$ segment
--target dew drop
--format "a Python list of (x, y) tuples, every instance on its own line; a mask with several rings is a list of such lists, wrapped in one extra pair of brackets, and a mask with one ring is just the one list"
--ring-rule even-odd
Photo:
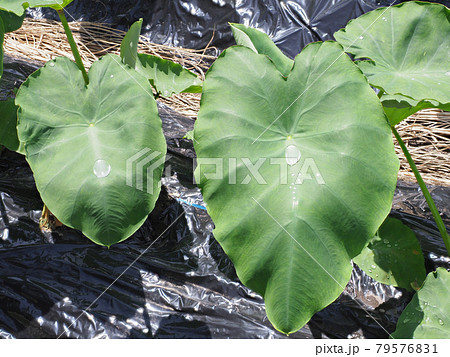
[(110, 78), (114, 78), (114, 77), (113, 73), (111, 76), (110, 74)]
[(438, 319), (438, 322), (441, 326), (444, 325), (444, 321), (442, 319)]
[(376, 266), (375, 265), (371, 265), (372, 268), (375, 269), (376, 269)]
[(391, 244), (387, 244), (387, 247), (390, 248), (391, 248)]
[(387, 20), (384, 16), (382, 19), (383, 21), (387, 22)]
[(288, 145), (290, 146), (286, 147), (285, 153), (285, 157), (287, 164), (291, 166), (296, 164), (300, 159), (301, 158), (301, 154), (297, 147), (294, 145)]
[(133, 42), (130, 42), (130, 48), (134, 47), (133, 46)]
[(360, 36), (359, 38), (360, 40), (364, 39), (364, 36)]
[(389, 242), (389, 240), (385, 239), (383, 240), (384, 244), (388, 244)]
[(423, 306), (427, 306), (430, 304), (426, 301), (425, 300), (423, 304), (425, 305)]
[(398, 244), (396, 243), (393, 245), (396, 247), (398, 247)]
[(376, 274), (375, 273), (375, 277), (378, 277), (380, 275)]
[(369, 269), (369, 273), (372, 273), (372, 271), (373, 270)]
[(415, 79), (416, 78), (412, 78), (410, 79), (414, 81)]
[(450, 71), (447, 71), (445, 74), (445, 75), (450, 76)]
[(54, 62), (50, 62), (49, 65), (50, 67), (54, 67), (55, 65), (55, 63)]
[(111, 171), (111, 167), (107, 161), (103, 160), (97, 160), (94, 164), (93, 171), (95, 175), (99, 178), (103, 178), (108, 176), (109, 175)]

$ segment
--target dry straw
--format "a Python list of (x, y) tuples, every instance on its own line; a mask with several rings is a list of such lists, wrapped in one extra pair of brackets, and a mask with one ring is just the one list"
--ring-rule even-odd
[[(415, 114), (398, 125), (398, 131), (403, 139), (426, 182), (443, 186), (450, 186), (450, 113), (434, 109), (427, 109)], [(18, 31), (6, 34), (4, 48), (9, 55), (26, 58), (37, 61), (45, 62), (58, 56), (66, 56), (71, 57), (71, 51), (62, 27), (60, 23), (54, 21), (25, 19), (24, 25)], [(74, 23), (69, 24), (79, 47), (85, 66), (89, 68), (94, 61), (107, 53), (119, 53), (121, 41), (126, 32), (114, 29), (105, 24), (84, 22)], [(165, 59), (169, 59), (197, 73), (199, 77), (204, 78), (205, 73), (216, 57), (217, 52), (213, 47), (202, 50), (193, 50), (150, 43), (145, 37), (141, 37), (139, 45), (139, 52), (155, 55)], [(199, 108), (200, 94), (181, 94), (165, 99), (158, 99), (181, 114), (192, 118), (196, 117)], [(396, 150), (401, 162), (399, 178), (408, 181), (415, 180), (412, 172), (397, 143)]]

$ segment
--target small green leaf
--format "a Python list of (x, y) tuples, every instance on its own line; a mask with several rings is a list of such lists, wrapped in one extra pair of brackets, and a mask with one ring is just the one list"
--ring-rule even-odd
[(187, 70), (180, 65), (171, 61), (160, 58), (156, 56), (144, 54), (138, 54), (138, 60), (136, 66), (137, 71), (148, 79), (157, 92), (161, 95), (165, 97), (180, 93), (200, 93), (202, 90), (202, 81), (192, 72)]
[(267, 55), (274, 63), (278, 70), (282, 73), (284, 77), (287, 77), (291, 71), (294, 61), (289, 58), (281, 52), (281, 51), (265, 33), (257, 29), (245, 26), (245, 25), (234, 23), (230, 23), (234, 38), (237, 44), (247, 47), (257, 53)]
[(361, 72), (336, 42), (310, 43), (295, 59), (295, 64), (286, 79), (268, 57), (241, 46), (234, 46), (224, 51), (207, 73), (202, 96), (202, 103), (196, 123), (194, 145), (199, 163), (195, 176), (215, 225), (214, 235), (234, 264), (239, 278), (244, 284), (264, 297), (268, 318), (276, 329), (288, 334), (298, 330), (309, 321), (312, 315), (334, 301), (342, 292), (350, 277), (352, 269), (351, 259), (362, 251), (389, 213), (397, 180), (398, 165), (389, 125), (376, 95)]
[(15, 104), (13, 99), (9, 99), (5, 101), (0, 101), (0, 145), (3, 145), (7, 148), (12, 151), (17, 151), (20, 145), (17, 133), (17, 112), (18, 108)]
[(139, 73), (149, 80), (152, 85), (159, 94), (165, 97), (180, 93), (200, 93), (202, 89), (202, 81), (192, 72), (187, 70), (180, 65), (173, 62), (156, 56), (144, 54), (138, 54), (137, 50), (140, 32), (142, 25), (142, 18), (132, 25), (122, 41), (120, 54), (123, 62), (133, 68)]
[(11, 12), (0, 10), (0, 17), (3, 21), (4, 28), (5, 32), (11, 32), (15, 31), (21, 27), (25, 16), (25, 12), (22, 16), (19, 16)]
[(424, 101), (419, 102), (407, 97), (398, 94), (394, 95), (390, 95), (384, 94), (381, 98), (382, 105), (385, 112), (390, 122), (391, 126), (394, 126), (399, 123), (406, 118), (415, 113), (423, 109), (439, 107), (440, 105), (438, 102)]
[(19, 0), (0, 0), (0, 10), (4, 10), (14, 12), (16, 15), (21, 16), (23, 15), (26, 8), (31, 7), (50, 7), (56, 10), (62, 9), (74, 0), (31, 0), (27, 1)]
[(380, 228), (376, 236), (370, 241), (368, 245), (358, 256), (354, 258), (354, 262), (370, 276), (377, 281), (386, 284), (412, 290), (412, 284), (421, 286), (426, 276), (426, 272), (424, 263), (424, 259), (420, 245), (413, 231), (403, 224), (400, 220), (388, 217)]
[(123, 62), (133, 68), (137, 67), (136, 66), (137, 56), (137, 52), (140, 35), (143, 21), (143, 19), (139, 19), (141, 20), (135, 22), (131, 27), (123, 39), (120, 48), (120, 55)]
[(449, 60), (450, 36), (450, 10), (441, 4), (411, 1), (387, 8), (380, 8), (363, 15), (349, 22), (345, 28), (340, 30), (333, 35), (342, 46), (357, 59), (369, 59), (356, 62), (372, 85), (383, 89), (385, 93), (393, 95), (398, 94), (409, 97), (419, 102), (423, 100), (434, 100), (440, 103), (445, 104), (450, 102), (450, 73)]
[(401, 315), (398, 321), (396, 330), (391, 336), (396, 339), (409, 339), (413, 338), (424, 339), (448, 339), (450, 335), (450, 272), (443, 268), (439, 268), (434, 272), (429, 273), (423, 285), (420, 289), (414, 296)]
[(144, 222), (156, 203), (160, 190), (160, 183), (166, 150), (166, 146), (157, 107), (148, 81), (126, 65), (122, 64), (119, 56), (109, 54), (93, 64), (89, 72), (89, 85), (86, 86), (81, 72), (75, 63), (62, 56), (49, 62), (42, 68), (32, 74), (20, 88), (15, 101), (20, 107), (18, 114), (18, 138), (25, 143), (26, 157), (33, 172), (37, 187), (46, 206), (64, 225), (80, 230), (95, 243), (108, 246), (124, 240), (134, 233)]

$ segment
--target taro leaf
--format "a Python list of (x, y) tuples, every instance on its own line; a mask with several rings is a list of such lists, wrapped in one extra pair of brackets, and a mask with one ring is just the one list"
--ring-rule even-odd
[(122, 41), (120, 54), (123, 62), (136, 69), (136, 71), (148, 79), (157, 92), (161, 95), (165, 96), (169, 96), (173, 94), (184, 93), (200, 93), (202, 89), (202, 82), (194, 73), (171, 61), (167, 60), (151, 55), (137, 53), (137, 47), (142, 24), (142, 19), (133, 24)]
[(136, 70), (141, 74), (147, 78), (158, 93), (165, 97), (180, 93), (200, 93), (202, 90), (202, 81), (192, 72), (184, 68), (180, 65), (171, 61), (160, 58), (156, 56), (144, 54), (138, 54), (138, 60), (136, 66)]
[(17, 111), (18, 107), (14, 103), (14, 99), (9, 99), (5, 101), (0, 101), (0, 145), (3, 145), (7, 148), (12, 151), (17, 151), (20, 145), (17, 134)]
[(137, 53), (138, 46), (142, 25), (143, 20), (141, 19), (135, 22), (130, 28), (123, 39), (121, 44), (120, 51), (120, 55), (122, 59), (123, 63), (127, 64), (134, 69), (136, 67)]
[(420, 245), (413, 231), (403, 224), (400, 220), (388, 217), (380, 228), (378, 232), (368, 245), (354, 260), (365, 273), (377, 281), (386, 284), (404, 288), (410, 290), (416, 286), (421, 286), (426, 276), (425, 263)]
[(0, 10), (0, 17), (3, 21), (4, 28), (5, 32), (12, 32), (18, 29), (22, 26), (23, 20), (25, 16), (25, 12), (22, 16), (18, 16), (12, 12), (11, 12)]
[(121, 63), (119, 56), (108, 55), (93, 64), (89, 72), (89, 85), (85, 86), (82, 74), (75, 63), (66, 58), (59, 58), (49, 62), (41, 69), (32, 74), (19, 90), (16, 101), (20, 108), (18, 114), (18, 128), (19, 138), (25, 145), (27, 159), (33, 171), (37, 187), (44, 202), (52, 213), (64, 224), (80, 230), (95, 243), (108, 246), (126, 239), (140, 227), (153, 208), (158, 197), (166, 147), (156, 104), (148, 82), (127, 66)]
[(74, 0), (31, 0), (27, 1), (19, 0), (0, 0), (0, 9), (13, 12), (19, 16), (23, 15), (25, 9), (29, 7), (50, 7), (56, 10), (59, 10), (63, 8)]
[(237, 273), (242, 282), (264, 297), (268, 316), (274, 327), (285, 333), (297, 331), (317, 312), (335, 300), (346, 286), (352, 271), (351, 259), (362, 251), (390, 211), (399, 163), (395, 155), (389, 125), (376, 95), (361, 72), (344, 53), (342, 47), (334, 42), (309, 44), (296, 58), (292, 72), (285, 79), (270, 59), (245, 47), (237, 46), (225, 50), (208, 72), (202, 96), (202, 103), (194, 133), (194, 144), (199, 164), (195, 173), (209, 212), (216, 226), (214, 235), (235, 265)]
[(281, 51), (265, 33), (257, 29), (240, 24), (232, 23), (230, 24), (236, 43), (249, 48), (257, 53), (267, 55), (272, 60), (279, 71), (286, 77), (288, 76), (294, 63), (291, 59), (284, 55)]
[(445, 104), (441, 104), (435, 101), (416, 101), (412, 99), (398, 94), (394, 95), (388, 95), (384, 94), (381, 98), (382, 105), (385, 112), (389, 120), (391, 125), (393, 126), (399, 123), (404, 119), (420, 110), (430, 108), (438, 108), (446, 111), (450, 111), (450, 103)]
[(434, 272), (429, 273), (422, 287), (414, 296), (401, 315), (397, 324), (397, 328), (392, 337), (398, 339), (408, 339), (413, 338), (428, 339), (449, 338), (450, 334), (450, 272), (443, 268), (439, 268)]
[(428, 99), (437, 101), (444, 104), (450, 102), (450, 68), (449, 63), (450, 33), (450, 10), (441, 4), (420, 2), (407, 2), (388, 8), (382, 8), (372, 11), (349, 22), (345, 28), (340, 30), (334, 34), (337, 41), (343, 45), (346, 50), (357, 58), (367, 58), (372, 61), (358, 61), (359, 66), (373, 86), (381, 88), (388, 94), (401, 94), (419, 101)]

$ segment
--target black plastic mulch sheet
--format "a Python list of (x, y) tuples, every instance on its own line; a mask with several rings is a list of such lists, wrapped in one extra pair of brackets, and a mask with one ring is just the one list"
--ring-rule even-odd
[[(143, 32), (152, 42), (163, 44), (170, 44), (186, 48), (203, 49), (210, 43), (221, 50), (235, 44), (228, 23), (235, 22), (258, 28), (270, 35), (278, 46), (289, 56), (293, 58), (307, 44), (314, 41), (331, 40), (334, 32), (345, 26), (348, 21), (378, 7), (396, 4), (403, 1), (371, 0), (293, 0), (289, 1), (271, 0), (138, 0), (130, 1), (104, 0), (100, 1), (84, 0), (74, 0), (67, 8), (68, 20), (106, 22), (126, 31), (132, 23), (140, 18), (144, 19)], [(44, 17), (58, 19), (56, 12), (50, 9), (31, 9), (29, 15), (36, 18)], [(433, 1), (449, 6), (450, 1)]]
[[(238, 280), (233, 266), (212, 235), (213, 223), (206, 213), (200, 192), (193, 184), (192, 171), (194, 152), (191, 142), (182, 138), (193, 126), (193, 120), (178, 115), (160, 104), (159, 108), (168, 145), (167, 175), (163, 178), (163, 189), (155, 209), (143, 227), (128, 240), (109, 249), (95, 245), (76, 230), (61, 228), (52, 234), (42, 234), (38, 224), (43, 203), (35, 187), (31, 170), (22, 156), (5, 150), (0, 154), (0, 336), (4, 338), (162, 338), (287, 338), (272, 327), (266, 317), (263, 299), (242, 285)], [(309, 324), (288, 338), (385, 338), (394, 330), (399, 315), (411, 298), (411, 293), (375, 282), (355, 266), (351, 280), (339, 299), (313, 317)], [(437, 230), (421, 193), (415, 185), (400, 183), (395, 198), (393, 216), (400, 218), (417, 233), (425, 253), (428, 272), (439, 266), (450, 268), (450, 260)], [(11, 89), (18, 86), (35, 67), (6, 58), (4, 77), (0, 83), (0, 100), (11, 94)], [(450, 192), (449, 188), (433, 187), (432, 192), (447, 224), (450, 220)]]

